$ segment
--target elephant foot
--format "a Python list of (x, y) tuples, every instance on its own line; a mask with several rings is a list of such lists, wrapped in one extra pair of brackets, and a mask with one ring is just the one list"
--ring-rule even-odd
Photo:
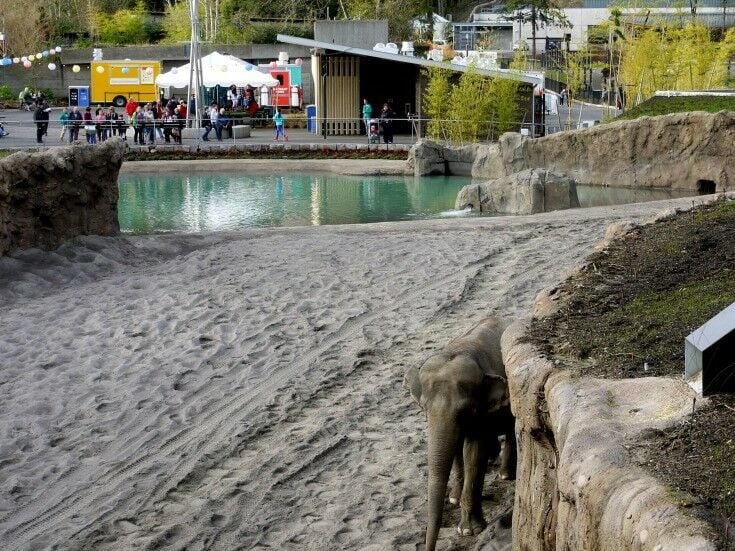
[(499, 476), (500, 476), (500, 479), (505, 480), (512, 480), (515, 478), (513, 472), (512, 474), (508, 468), (501, 468)]
[(477, 535), (481, 533), (487, 525), (481, 513), (475, 513), (469, 514), (462, 510), (462, 518), (457, 528), (458, 533), (463, 536)]
[(449, 502), (454, 505), (458, 505), (460, 502), (462, 489), (462, 485), (455, 485), (450, 492)]

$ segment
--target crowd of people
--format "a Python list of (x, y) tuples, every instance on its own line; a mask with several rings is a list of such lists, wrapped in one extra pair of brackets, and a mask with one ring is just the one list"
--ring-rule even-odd
[[(98, 106), (92, 113), (92, 107), (86, 107), (82, 112), (79, 107), (63, 108), (59, 118), (60, 127), (59, 142), (67, 140), (71, 143), (78, 140), (82, 130), (88, 144), (102, 142), (115, 135), (126, 141), (128, 128), (133, 127), (133, 143), (137, 145), (152, 145), (159, 141), (180, 144), (188, 113), (194, 114), (195, 100), (193, 96), (188, 106), (185, 101), (172, 98), (167, 101), (140, 103), (130, 96), (122, 113), (118, 113), (114, 107), (105, 108)], [(214, 100), (202, 113), (202, 140), (208, 141), (212, 129), (218, 141), (222, 141), (224, 128), (232, 128), (233, 121), (226, 116), (226, 109), (235, 110), (257, 111), (259, 107), (250, 88), (238, 89), (234, 84), (227, 89), (225, 106)], [(395, 115), (388, 103), (384, 103), (377, 119), (373, 115), (373, 108), (366, 97), (363, 101), (361, 114), (366, 134), (371, 141), (379, 141), (381, 136), (385, 144), (393, 144), (393, 119)], [(48, 135), (50, 109), (41, 92), (34, 93), (27, 87), (18, 95), (21, 106), (32, 111), (37, 130), (37, 142), (42, 145), (44, 136)], [(274, 141), (287, 141), (283, 114), (277, 107), (272, 117), (275, 130)], [(6, 133), (0, 125), (0, 137)]]
[[(133, 142), (139, 145), (154, 144), (156, 140), (181, 144), (182, 130), (186, 123), (187, 109), (185, 102), (172, 98), (164, 105), (162, 101), (140, 104), (131, 96), (126, 105), (123, 113), (118, 113), (114, 107), (105, 108), (98, 106), (92, 113), (92, 107), (86, 107), (83, 111), (78, 107), (64, 108), (59, 116), (60, 130), (59, 141), (64, 141), (67, 134), (69, 143), (79, 140), (80, 131), (84, 131), (87, 143), (92, 144), (103, 142), (111, 137), (117, 136), (126, 141), (128, 128), (132, 127), (134, 131)], [(36, 109), (34, 116), (37, 126), (37, 142), (43, 144), (42, 137), (47, 134), (49, 110), (45, 102)]]
[(182, 144), (182, 132), (186, 122), (188, 108), (184, 100), (179, 101), (174, 98), (169, 99), (165, 104), (161, 101), (139, 104), (133, 98), (129, 98), (125, 111), (134, 130), (133, 143), (141, 145), (154, 144), (157, 139), (166, 143), (173, 143)]

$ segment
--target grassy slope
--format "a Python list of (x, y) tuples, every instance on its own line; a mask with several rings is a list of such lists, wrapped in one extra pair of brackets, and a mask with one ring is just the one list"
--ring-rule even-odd
[(630, 120), (645, 116), (655, 116), (678, 112), (698, 111), (715, 112), (724, 110), (729, 111), (735, 111), (735, 96), (730, 97), (716, 96), (697, 96), (695, 97), (654, 97), (627, 111), (615, 120), (623, 119)]

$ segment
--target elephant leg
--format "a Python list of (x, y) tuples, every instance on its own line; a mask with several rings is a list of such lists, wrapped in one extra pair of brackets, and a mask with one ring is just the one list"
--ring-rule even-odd
[(463, 449), (463, 445), (461, 441), (456, 452), (452, 469), (451, 486), (449, 500), (451, 504), (458, 505), (460, 502), (464, 484), (464, 472)]
[(477, 535), (487, 526), (482, 513), (481, 502), (485, 476), (489, 455), (489, 446), (486, 438), (465, 439), (463, 452), (464, 458), (464, 484), (461, 499), (461, 520), (457, 530), (460, 535)]
[(514, 480), (515, 478), (517, 459), (517, 445), (514, 430), (508, 430), (505, 434), (505, 440), (501, 451), (500, 464), (500, 478), (504, 480)]

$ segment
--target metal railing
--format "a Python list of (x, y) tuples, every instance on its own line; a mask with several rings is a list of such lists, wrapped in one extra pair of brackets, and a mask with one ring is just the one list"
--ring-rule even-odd
[[(394, 143), (412, 144), (422, 137), (426, 137), (429, 124), (438, 125), (440, 132), (437, 140), (445, 143), (464, 144), (481, 142), (492, 143), (499, 139), (498, 120), (490, 119), (479, 121), (422, 118), (412, 116), (391, 118), (390, 123)], [(285, 128), (284, 142), (294, 140), (301, 143), (347, 143), (386, 144), (386, 140), (390, 141), (391, 134), (380, 119), (344, 118), (314, 118), (306, 120), (306, 128)], [(207, 126), (196, 128), (185, 120), (166, 121), (158, 119), (138, 125), (144, 138), (144, 145), (191, 143), (204, 144), (203, 136), (207, 133), (209, 141), (214, 144), (232, 143), (236, 144), (273, 141), (275, 134), (274, 126), (256, 129), (251, 126), (249, 136), (238, 136), (239, 132), (233, 129), (251, 125), (235, 124), (221, 124), (222, 140), (217, 140), (217, 131), (214, 126), (207, 132)], [(11, 136), (21, 134), (28, 140), (35, 139), (38, 124), (46, 125), (49, 145), (53, 144), (53, 133), (61, 137), (61, 129), (65, 127), (64, 138), (67, 142), (73, 128), (79, 140), (84, 141), (88, 133), (94, 133), (95, 138), (105, 139), (112, 136), (121, 136), (134, 146), (135, 130), (127, 117), (116, 121), (99, 122), (95, 121), (70, 121), (63, 123), (57, 120), (37, 121), (24, 118), (9, 118), (5, 116), (0, 122)], [(545, 126), (536, 125), (536, 135), (546, 134), (577, 128), (575, 124), (547, 115)], [(534, 124), (527, 120), (517, 120), (507, 123), (511, 131), (518, 131), (532, 137)], [(343, 129), (324, 134), (324, 126)], [(476, 129), (470, 133), (469, 128)]]

